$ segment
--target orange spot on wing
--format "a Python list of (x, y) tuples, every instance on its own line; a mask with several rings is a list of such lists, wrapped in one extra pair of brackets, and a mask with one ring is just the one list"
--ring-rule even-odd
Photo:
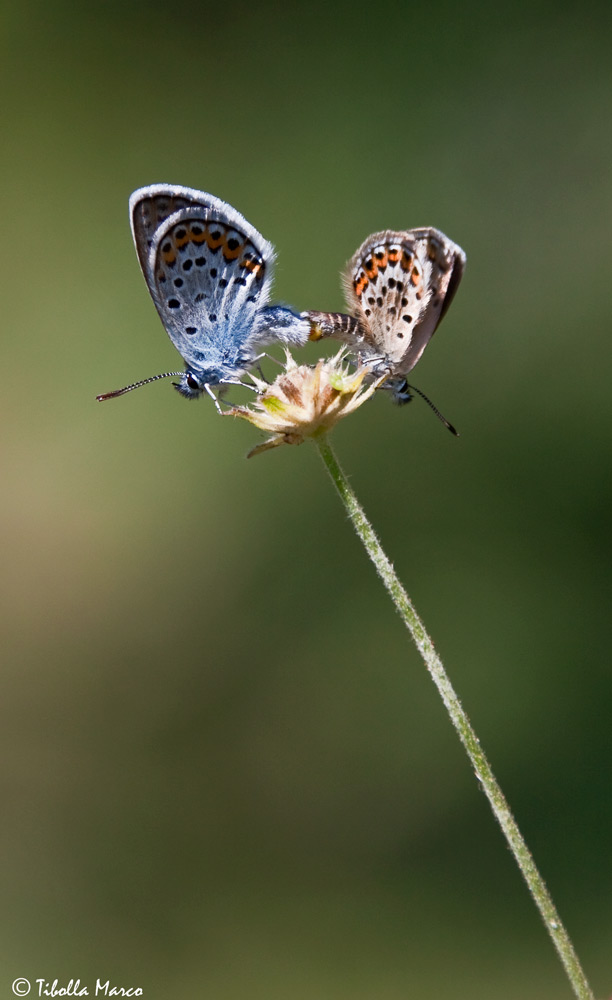
[(264, 267), (263, 262), (245, 258), (241, 262), (239, 266), (247, 270), (257, 278), (261, 278)]
[(405, 250), (402, 250), (401, 257), (401, 262), (400, 260), (402, 270), (406, 271), (410, 271), (412, 267), (413, 263), (413, 256), (408, 254)]
[(227, 242), (225, 242), (222, 249), (223, 255), (227, 261), (231, 261), (237, 259), (242, 253), (244, 251), (245, 243), (239, 244), (236, 248), (232, 249), (228, 248)]
[(191, 234), (190, 230), (186, 229), (183, 236), (178, 237), (175, 231), (174, 233), (174, 244), (177, 249), (179, 249), (188, 243), (191, 239)]
[(206, 227), (204, 235), (207, 244), (211, 250), (216, 250), (225, 242), (225, 234), (220, 227), (221, 226), (213, 224)]
[(361, 299), (363, 292), (368, 285), (369, 281), (366, 275), (362, 272), (359, 277), (355, 280), (354, 285), (354, 290), (357, 297)]
[(372, 257), (367, 259), (363, 264), (363, 268), (368, 278), (373, 281), (377, 277), (378, 273), (378, 265), (376, 260)]
[(384, 270), (388, 263), (388, 254), (386, 249), (382, 251), (377, 251), (376, 256), (376, 263), (379, 270)]

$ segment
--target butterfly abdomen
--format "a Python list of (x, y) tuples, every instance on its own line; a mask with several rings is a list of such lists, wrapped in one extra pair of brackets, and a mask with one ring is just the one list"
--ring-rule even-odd
[(356, 338), (360, 338), (363, 334), (363, 330), (357, 318), (347, 314), (336, 312), (307, 311), (301, 315), (310, 323), (311, 329), (309, 340), (314, 341), (329, 337), (353, 343)]

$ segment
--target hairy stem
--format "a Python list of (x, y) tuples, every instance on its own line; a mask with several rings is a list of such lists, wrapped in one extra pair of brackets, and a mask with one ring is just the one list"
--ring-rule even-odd
[(325, 435), (315, 439), (322, 458), (356, 531), (417, 647), (436, 686), (506, 839), (557, 951), (576, 997), (580, 1000), (595, 1000), (567, 932), (560, 918), (544, 881), (524, 840), (474, 731), (422, 621), (417, 613), (345, 476)]

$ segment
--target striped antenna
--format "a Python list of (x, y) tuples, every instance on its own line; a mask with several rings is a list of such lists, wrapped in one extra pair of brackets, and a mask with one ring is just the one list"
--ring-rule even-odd
[(185, 372), (168, 372), (148, 378), (114, 391), (99, 395), (95, 398), (99, 401), (115, 398), (144, 385), (166, 377), (179, 376), (183, 376)]
[(430, 406), (434, 413), (453, 435), (459, 436), (459, 432), (455, 428), (441, 413), (429, 398), (423, 392), (413, 385), (406, 383), (409, 389), (415, 392), (424, 399), (426, 403)]

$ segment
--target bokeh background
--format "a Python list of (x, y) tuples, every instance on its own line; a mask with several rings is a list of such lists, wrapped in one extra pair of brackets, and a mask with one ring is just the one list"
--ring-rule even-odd
[(235, 204), (279, 249), (275, 297), (299, 308), (342, 308), (338, 271), (368, 232), (435, 224), (467, 249), (465, 282), (414, 378), (462, 432), (454, 440), (420, 400), (398, 410), (383, 393), (336, 430), (336, 450), (437, 644), (576, 944), (598, 998), (612, 993), (612, 683), (610, 665), (610, 550), (612, 123), (610, 4), (532, 3), (334, 4), (99, 2), (26, 1), (4, 7), (2, 34), (2, 461), (1, 882), (3, 998), (16, 976), (140, 987), (148, 998), (399, 1000), (404, 997), (554, 1000), (571, 994), (542, 927), (427, 675), (349, 527), (314, 448), (285, 448), (245, 462), (259, 431), (218, 416), (207, 400), (188, 405), (164, 381), (101, 407), (94, 395), (181, 364), (147, 296), (129, 234), (126, 199), (134, 188), (159, 180), (196, 186)]

